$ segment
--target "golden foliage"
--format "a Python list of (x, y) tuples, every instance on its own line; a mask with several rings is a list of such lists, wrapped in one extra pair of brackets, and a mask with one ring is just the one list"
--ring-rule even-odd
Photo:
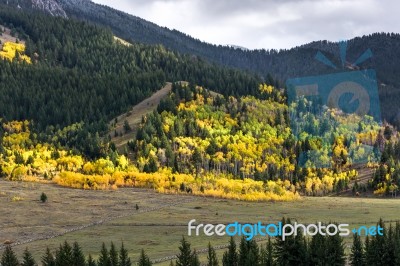
[(19, 59), (28, 63), (29, 64), (31, 64), (31, 58), (28, 56), (24, 55), (25, 49), (25, 45), (21, 43), (7, 42), (5, 42), (3, 46), (3, 50), (1, 51), (0, 52), (0, 57), (3, 58), (13, 61), (17, 56), (17, 54), (19, 55)]

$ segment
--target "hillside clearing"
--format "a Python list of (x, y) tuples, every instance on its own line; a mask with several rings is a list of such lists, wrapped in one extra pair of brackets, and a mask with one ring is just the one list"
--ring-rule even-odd
[[(1, 30), (0, 39), (1, 43), (0, 44), (0, 51), (2, 48), (4, 43), (7, 42), (11, 42), (15, 43), (17, 40), (17, 38), (11, 35), (11, 30), (8, 28), (1, 25), (0, 26), (0, 32)], [(25, 42), (21, 40), (19, 40), (20, 43), (25, 44)]]
[[(172, 87), (172, 83), (167, 83), (164, 87), (155, 93), (150, 97), (135, 105), (132, 109), (116, 118), (117, 122), (116, 124), (114, 119), (110, 122), (110, 126), (111, 130), (108, 134), (112, 137), (111, 140), (119, 149), (125, 145), (134, 135), (135, 137), (136, 130), (141, 121), (142, 117), (149, 113), (153, 112), (157, 107), (161, 100), (168, 95)], [(124, 126), (126, 120), (131, 128), (131, 132), (125, 132)], [(118, 136), (114, 135), (117, 131)]]

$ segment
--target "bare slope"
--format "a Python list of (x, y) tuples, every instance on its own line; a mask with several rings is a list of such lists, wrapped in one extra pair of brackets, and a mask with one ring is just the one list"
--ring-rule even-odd
[[(167, 83), (164, 87), (155, 93), (150, 97), (136, 105), (129, 111), (117, 117), (117, 118), (110, 122), (110, 126), (111, 130), (109, 133), (112, 139), (110, 140), (120, 149), (124, 147), (130, 139), (134, 136), (143, 116), (147, 115), (155, 110), (162, 99), (168, 95), (172, 87), (172, 83)], [(127, 121), (131, 129), (128, 133), (124, 128), (125, 121)]]
[[(0, 41), (1, 41), (0, 45), (0, 49), (2, 49), (4, 43), (7, 42), (16, 42), (17, 38), (11, 35), (11, 30), (8, 28), (1, 25), (0, 26), (0, 33), (1, 31), (0, 37)], [(21, 40), (19, 40), (19, 42), (24, 44), (25, 42)]]

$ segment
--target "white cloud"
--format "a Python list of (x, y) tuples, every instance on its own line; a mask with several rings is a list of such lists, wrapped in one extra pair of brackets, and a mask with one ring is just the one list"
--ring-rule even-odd
[(264, 0), (149, 0), (137, 0), (133, 1), (121, 0), (109, 2), (104, 0), (95, 0), (94, 2), (104, 4), (148, 20), (162, 26), (181, 31), (201, 40), (216, 44), (234, 44), (250, 48), (261, 48), (270, 49), (289, 48), (316, 40), (327, 39), (331, 41), (337, 41), (375, 32), (399, 32), (400, 20), (396, 14), (400, 7), (400, 3), (395, 0), (382, 1), (378, 0)]

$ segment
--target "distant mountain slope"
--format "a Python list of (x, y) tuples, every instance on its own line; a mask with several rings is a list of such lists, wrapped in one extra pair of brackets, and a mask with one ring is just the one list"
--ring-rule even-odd
[[(129, 40), (150, 44), (161, 44), (168, 48), (179, 52), (197, 55), (214, 62), (229, 66), (253, 71), (267, 77), (268, 73), (282, 81), (282, 83), (288, 78), (307, 75), (315, 75), (334, 71), (314, 59), (317, 51), (322, 51), (334, 62), (339, 64), (339, 56), (337, 43), (322, 41), (315, 42), (288, 50), (277, 51), (273, 50), (251, 50), (237, 49), (231, 46), (218, 46), (202, 42), (183, 33), (160, 26), (142, 19), (108, 7), (96, 4), (88, 0), (57, 0), (66, 11), (69, 16), (93, 22), (111, 28), (115, 34)], [(371, 35), (355, 38), (349, 41), (347, 61), (354, 62), (367, 48), (372, 50), (374, 57), (364, 63), (361, 67), (376, 69), (380, 87), (380, 92), (383, 118), (400, 126), (400, 110), (395, 103), (400, 100), (400, 34), (375, 33)]]
[[(113, 33), (127, 40), (149, 44), (161, 44), (170, 49), (182, 53), (193, 54), (223, 65), (253, 71), (267, 78), (269, 74), (281, 80), (281, 86), (287, 78), (308, 75), (315, 75), (325, 73), (331, 73), (335, 71), (316, 60), (315, 56), (318, 51), (323, 51), (330, 60), (339, 65), (339, 59), (337, 43), (318, 41), (288, 50), (251, 50), (237, 49), (231, 46), (218, 46), (202, 42), (178, 31), (159, 26), (140, 18), (106, 6), (96, 4), (88, 0), (40, 0), (42, 1), (57, 2), (69, 17), (92, 22), (112, 29)], [(376, 68), (379, 82), (383, 118), (400, 126), (400, 109), (397, 104), (400, 99), (400, 34), (377, 33), (370, 35), (356, 38), (349, 41), (347, 61), (352, 62), (368, 48), (372, 50), (374, 57), (360, 66), (363, 68)], [(29, 6), (30, 0), (20, 0), (21, 5)]]

